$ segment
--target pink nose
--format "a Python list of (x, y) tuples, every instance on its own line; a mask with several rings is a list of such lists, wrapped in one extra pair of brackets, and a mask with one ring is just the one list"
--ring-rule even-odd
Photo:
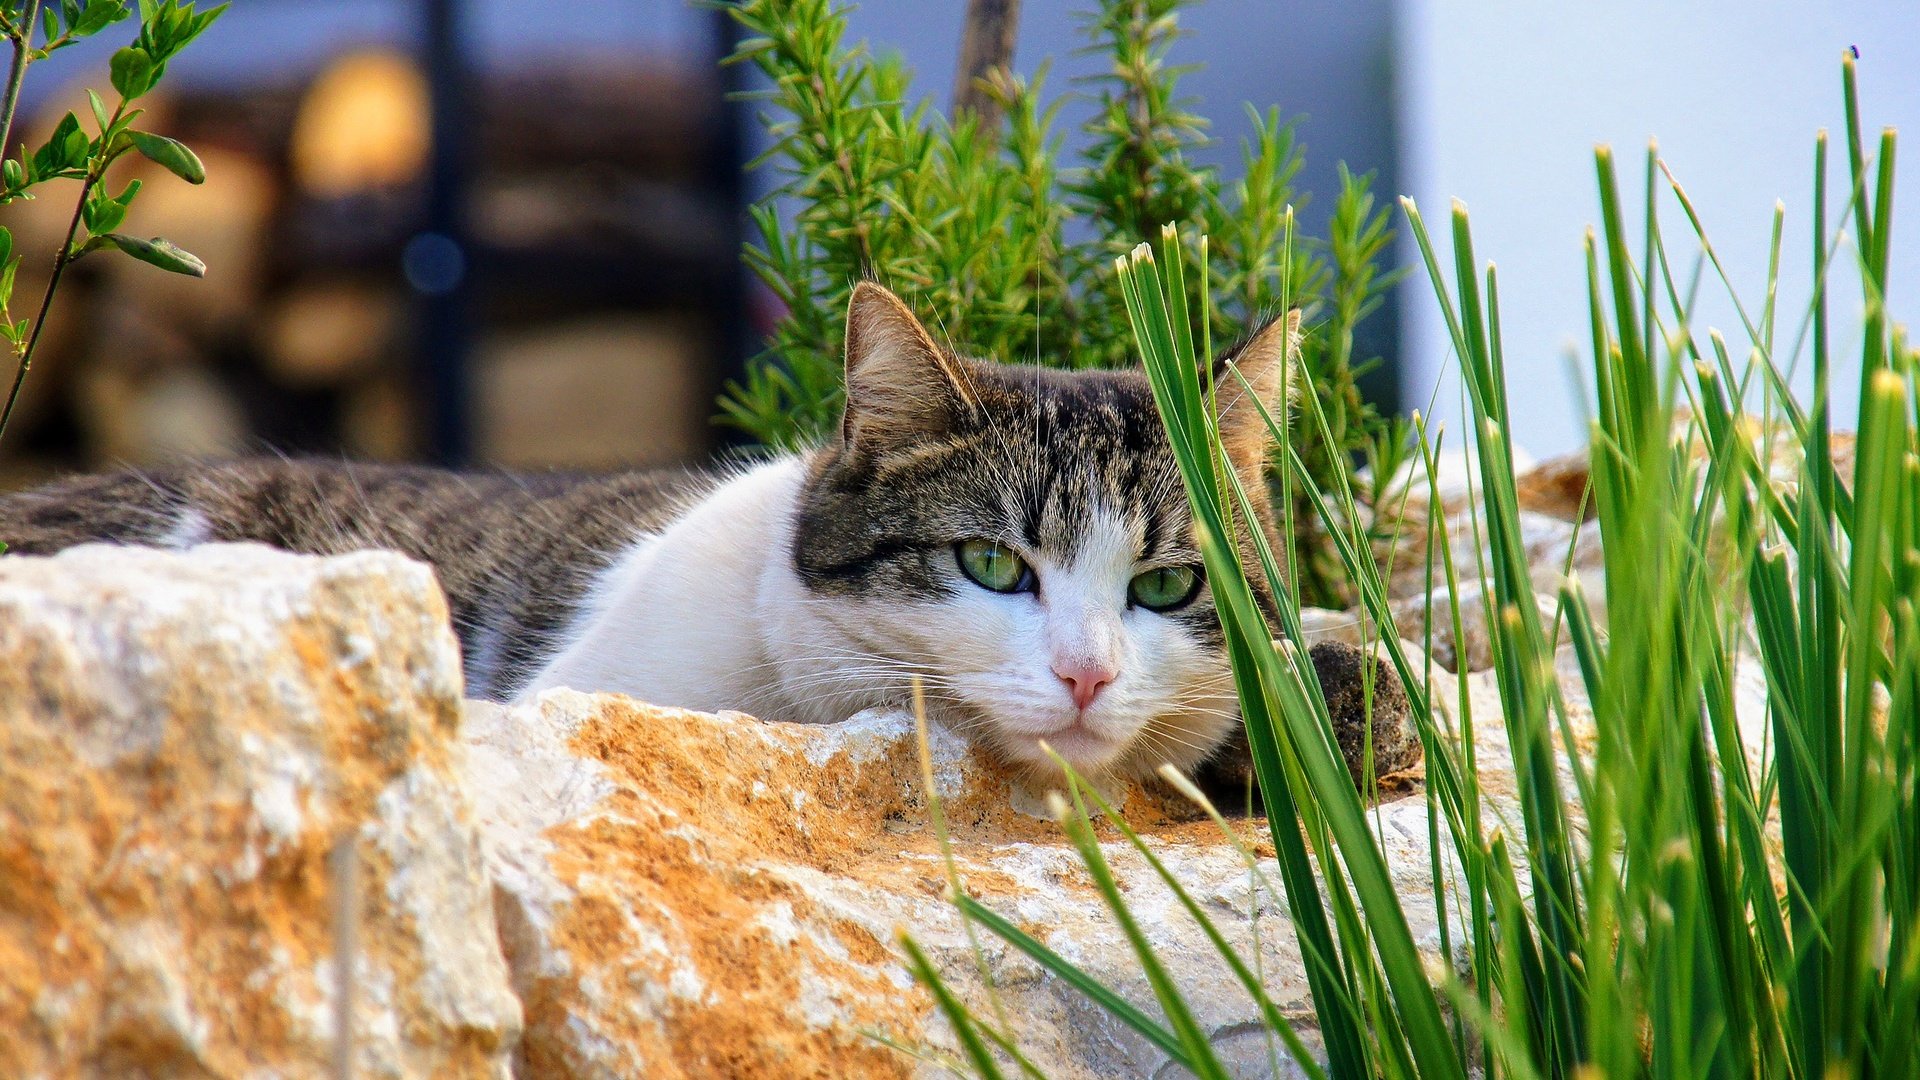
[(1077, 708), (1083, 710), (1089, 707), (1101, 691), (1116, 678), (1117, 672), (1108, 667), (1094, 663), (1079, 662), (1063, 663), (1056, 662), (1052, 668), (1057, 677), (1066, 684)]

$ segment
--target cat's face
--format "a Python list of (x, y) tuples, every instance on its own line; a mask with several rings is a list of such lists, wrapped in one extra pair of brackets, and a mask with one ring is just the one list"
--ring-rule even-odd
[[(921, 677), (933, 715), (1017, 765), (1048, 771), (1043, 741), (1082, 772), (1136, 775), (1167, 761), (1185, 769), (1205, 758), (1238, 723), (1233, 687), (1180, 476), (1142, 373), (1068, 372), (961, 359), (941, 351), (893, 294), (865, 284), (854, 295), (848, 330), (849, 404), (840, 443), (819, 455), (802, 499), (792, 555), (817, 614), (828, 618), (850, 643), (838, 677), (897, 700), (911, 672)], [(1285, 328), (1256, 337), (1237, 360), (1258, 388), (1285, 363)], [(1257, 475), (1264, 439), (1240, 438), (1250, 457), (1244, 471)], [(1225, 421), (1258, 424), (1257, 410), (1228, 410)]]

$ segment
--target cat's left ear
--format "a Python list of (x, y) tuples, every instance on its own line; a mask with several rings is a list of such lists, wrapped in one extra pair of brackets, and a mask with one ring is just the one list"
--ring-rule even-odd
[(1277, 421), (1299, 393), (1299, 359), (1302, 335), (1300, 309), (1268, 322), (1236, 350), (1215, 360), (1214, 377), (1220, 411), (1219, 428), (1230, 459), (1243, 469), (1263, 464), (1270, 439), (1267, 416)]
[(887, 289), (870, 281), (856, 285), (849, 301), (845, 336), (846, 407), (843, 419), (843, 438), (849, 446), (882, 452), (950, 433), (977, 406), (962, 366), (935, 343), (905, 303)]

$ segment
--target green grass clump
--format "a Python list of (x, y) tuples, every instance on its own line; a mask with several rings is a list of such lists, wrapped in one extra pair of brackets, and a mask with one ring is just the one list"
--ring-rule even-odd
[[(1046, 93), (1044, 63), (1032, 81), (999, 73), (988, 88), (1005, 119), (987, 127), (971, 110), (952, 116), (909, 94), (910, 74), (900, 59), (846, 42), (846, 6), (834, 0), (745, 0), (727, 8), (749, 33), (732, 60), (757, 66), (773, 84), (762, 98), (772, 146), (755, 164), (773, 170), (779, 183), (752, 211), (761, 239), (746, 250), (747, 262), (787, 308), (767, 350), (720, 399), (721, 418), (769, 447), (812, 445), (830, 434), (842, 408), (842, 320), (851, 288), (869, 274), (907, 297), (955, 347), (979, 356), (1068, 367), (1119, 367), (1137, 362), (1123, 297), (1110, 262), (1165, 221), (1203, 222), (1215, 245), (1207, 285), (1219, 302), (1191, 308), (1223, 346), (1290, 304), (1303, 307), (1310, 330), (1302, 356), (1330, 423), (1299, 442), (1315, 486), (1328, 491), (1360, 458), (1404, 446), (1405, 429), (1388, 424), (1360, 397), (1354, 378), (1368, 365), (1352, 356), (1354, 330), (1381, 302), (1391, 278), (1379, 265), (1392, 240), (1387, 216), (1370, 191), (1371, 178), (1343, 170), (1327, 237), (1294, 236), (1292, 215), (1309, 196), (1295, 187), (1302, 151), (1278, 109), (1256, 112), (1237, 179), (1192, 161), (1208, 127), (1179, 89), (1187, 68), (1170, 60), (1186, 0), (1103, 0), (1083, 19), (1088, 49), (1109, 63), (1078, 90), (1095, 104), (1083, 153), (1067, 162), (1056, 120), (1065, 96)], [(1302, 520), (1300, 586), (1323, 603), (1340, 597), (1344, 584), (1310, 520)]]
[[(1815, 286), (1803, 320), (1815, 385), (1810, 403), (1790, 392), (1774, 300), (1782, 229), (1777, 215), (1764, 305), (1741, 302), (1682, 186), (1648, 153), (1645, 220), (1627, 224), (1611, 151), (1595, 153), (1602, 222), (1586, 244), (1594, 399), (1589, 497), (1604, 544), (1607, 628), (1575, 582), (1561, 586), (1542, 615), (1519, 528), (1495, 268), (1476, 261), (1466, 207), (1453, 206), (1451, 276), (1411, 200), (1403, 203), (1451, 336), (1471, 406), (1470, 455), (1483, 496), (1475, 512), (1488, 555), (1458, 569), (1442, 553), (1446, 581), (1477, 578), (1488, 594), (1498, 716), (1474, 715), (1469, 694), (1437, 685), (1391, 634), (1381, 644), (1406, 692), (1425, 748), (1443, 965), (1418, 950), (1361, 797), (1348, 778), (1301, 638), (1296, 602), (1282, 599), (1278, 628), (1265, 623), (1234, 551), (1246, 501), (1224, 459), (1203, 374), (1210, 317), (1189, 318), (1190, 273), (1211, 281), (1209, 242), (1185, 245), (1172, 229), (1122, 260), (1116, 277), (1194, 506), (1203, 554), (1229, 648), (1287, 903), (1311, 983), (1325, 1066), (1289, 1038), (1285, 1048), (1308, 1072), (1336, 1077), (1879, 1077), (1915, 1075), (1920, 1029), (1920, 621), (1919, 355), (1885, 309), (1896, 136), (1863, 142), (1851, 61), (1846, 65), (1846, 189), (1828, 194), (1825, 134), (1818, 139), (1811, 243)], [(1851, 472), (1834, 466), (1829, 274), (1842, 259), (1857, 263), (1865, 314), (1857, 358), (1861, 391)], [(1319, 492), (1296, 445), (1285, 444), (1283, 466), (1308, 495), (1375, 626), (1394, 625), (1348, 486)], [(1683, 210), (1696, 268), (1710, 267), (1740, 311), (1739, 346), (1693, 325), (1689, 266), (1676, 271), (1657, 210), (1664, 192)], [(1151, 978), (1161, 1013), (1116, 1014), (1198, 1076), (1222, 1075), (1209, 1047), (1189, 1030), (1178, 987)], [(1472, 731), (1500, 723), (1511, 751), (1518, 819), (1492, 822)], [(1097, 885), (1105, 876), (1078, 785), (1063, 818)], [(1736, 710), (1742, 671), (1764, 684), (1764, 738), (1743, 736)], [(1578, 698), (1592, 709), (1591, 751), (1569, 758)], [(1018, 1034), (972, 1016), (995, 1045), (1018, 1046)], [(1436, 449), (1421, 426), (1416, 440), (1431, 487)], [(993, 933), (1007, 933), (970, 897), (961, 910)], [(1321, 430), (1327, 421), (1310, 396), (1299, 426)], [(1451, 583), (1440, 617), (1460, 618)], [(1220, 943), (1227, 976), (1245, 971)], [(1125, 902), (1104, 890), (1123, 929)]]

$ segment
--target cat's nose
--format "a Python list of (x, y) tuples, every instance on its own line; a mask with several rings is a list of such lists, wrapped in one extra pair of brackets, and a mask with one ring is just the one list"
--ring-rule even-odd
[(1056, 675), (1067, 687), (1077, 708), (1083, 710), (1089, 707), (1101, 691), (1116, 678), (1117, 672), (1109, 666), (1094, 662), (1054, 662), (1052, 669)]

